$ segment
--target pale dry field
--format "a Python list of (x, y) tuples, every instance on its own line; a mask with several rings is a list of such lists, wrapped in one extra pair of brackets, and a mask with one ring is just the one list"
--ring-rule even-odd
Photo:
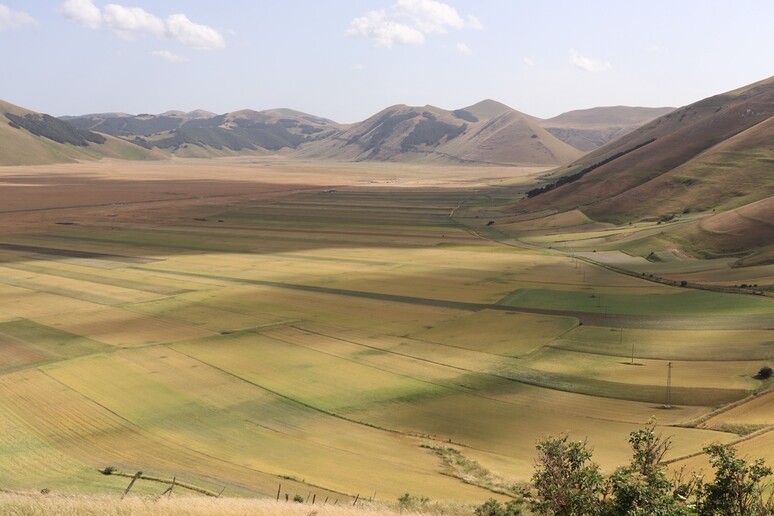
[[(575, 260), (561, 251), (510, 241), (486, 225), (495, 202), (528, 182), (536, 169), (288, 162), (278, 157), (134, 163), (104, 161), (86, 164), (0, 168), (0, 363), (0, 478), (8, 479), (1, 488), (120, 494), (127, 479), (98, 474), (106, 466), (183, 480), (216, 492), (223, 488), (231, 495), (273, 497), (280, 483), (286, 493), (352, 501), (359, 494), (393, 502), (406, 491), (433, 499), (480, 503), (494, 494), (482, 482), (462, 483), (424, 444), (453, 446), (507, 483), (529, 480), (536, 441), (552, 433), (588, 439), (607, 472), (629, 459), (628, 434), (655, 415), (664, 432), (675, 437), (670, 459), (694, 453), (710, 442), (738, 439), (737, 425), (773, 425), (768, 394), (741, 404), (696, 429), (684, 425), (768, 386), (752, 376), (774, 358), (771, 333), (760, 321), (774, 313), (765, 299), (678, 289)], [(616, 233), (573, 213), (523, 225), (533, 242), (550, 243), (554, 224), (579, 224), (593, 239)], [(665, 365), (674, 361), (673, 410), (663, 410)], [(158, 486), (137, 486), (140, 494), (158, 494)], [(637, 366), (626, 366), (634, 342)], [(138, 499), (133, 513), (141, 514), (147, 501)], [(610, 318), (602, 312), (601, 298), (610, 304)], [(700, 328), (700, 317), (719, 329)]]

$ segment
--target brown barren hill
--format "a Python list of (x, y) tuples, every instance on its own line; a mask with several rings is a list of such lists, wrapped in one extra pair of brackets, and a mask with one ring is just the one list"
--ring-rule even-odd
[(524, 115), (515, 111), (509, 111), (473, 127), (459, 137), (440, 147), (439, 151), (463, 160), (502, 163), (523, 163), (545, 165), (567, 163), (579, 157), (583, 152), (561, 141)]
[(547, 209), (561, 211), (578, 208), (593, 219), (621, 223), (633, 220), (654, 219), (670, 213), (689, 210), (730, 209), (771, 196), (774, 189), (774, 145), (774, 124), (770, 120), (774, 112), (774, 77), (743, 88), (709, 98), (671, 112), (577, 160), (568, 168), (557, 170), (548, 180), (555, 184), (564, 175), (564, 183), (554, 188), (548, 187), (515, 206), (514, 212), (527, 212)]
[(417, 107), (398, 105), (390, 107), (362, 122), (354, 124), (342, 132), (325, 139), (307, 144), (300, 148), (294, 155), (307, 159), (326, 159), (350, 161), (434, 161), (458, 163), (559, 165), (577, 158), (583, 153), (562, 142), (538, 126), (534, 119), (493, 101), (484, 101), (471, 107), (450, 111), (431, 106)]
[(567, 112), (550, 119), (539, 121), (540, 126), (564, 142), (586, 152), (596, 149), (632, 131), (658, 117), (673, 111), (674, 107), (662, 107), (656, 108), (621, 106), (611, 106), (577, 110)]

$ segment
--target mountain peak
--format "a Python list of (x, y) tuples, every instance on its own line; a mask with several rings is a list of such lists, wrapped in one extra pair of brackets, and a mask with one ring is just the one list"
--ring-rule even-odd
[(516, 111), (506, 105), (491, 99), (486, 99), (477, 103), (461, 109), (471, 113), (478, 118), (482, 120), (492, 119), (509, 111)]

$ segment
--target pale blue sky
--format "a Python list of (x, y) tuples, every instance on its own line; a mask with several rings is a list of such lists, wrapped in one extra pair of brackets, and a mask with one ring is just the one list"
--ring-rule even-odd
[(359, 121), (392, 104), (433, 105), (453, 110), (490, 97), (531, 115), (547, 118), (569, 110), (604, 105), (679, 106), (774, 75), (774, 37), (770, 36), (774, 12), (773, 1), (570, 1), (368, 0), (364, 1), (132, 0), (0, 0), (0, 59), (3, 64), (0, 99), (54, 115), (117, 111), (136, 113), (202, 108), (219, 113), (236, 110), (288, 107), (344, 122)]

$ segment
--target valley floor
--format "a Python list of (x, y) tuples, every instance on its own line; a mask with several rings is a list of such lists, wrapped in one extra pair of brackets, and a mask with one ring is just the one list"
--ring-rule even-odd
[[(570, 220), (514, 221), (501, 208), (529, 187), (538, 170), (509, 167), (428, 167), (388, 164), (323, 164), (252, 158), (141, 163), (116, 162), (0, 168), (0, 489), (115, 494), (126, 489), (127, 477), (99, 473), (105, 468), (185, 482), (211, 492), (237, 496), (301, 496), (349, 504), (357, 498), (394, 501), (406, 492), (431, 499), (480, 503), (491, 496), (505, 498), (531, 476), (535, 442), (549, 434), (588, 438), (596, 459), (608, 472), (629, 458), (628, 434), (654, 416), (674, 444), (669, 459), (696, 468), (706, 467), (696, 453), (711, 442), (738, 442), (744, 453), (774, 462), (774, 406), (768, 384), (754, 375), (773, 360), (774, 302), (768, 297), (686, 288), (652, 280), (651, 276), (714, 283), (733, 273), (735, 283), (772, 285), (772, 265), (730, 270), (723, 264), (684, 259), (652, 263), (614, 245), (629, 228), (611, 228), (569, 213)], [(133, 488), (140, 495), (157, 495), (165, 486), (142, 480)]]

